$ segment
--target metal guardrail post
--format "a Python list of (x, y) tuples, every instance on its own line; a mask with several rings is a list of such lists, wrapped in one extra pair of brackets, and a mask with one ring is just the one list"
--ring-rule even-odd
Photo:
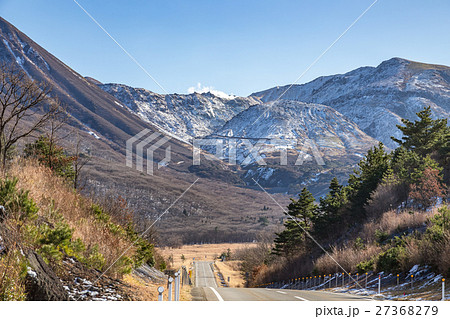
[(168, 301), (172, 301), (172, 288), (173, 278), (171, 277), (169, 277), (168, 282)]
[(381, 294), (381, 275), (379, 275), (378, 280), (378, 294)]
[(179, 301), (178, 297), (179, 295), (178, 296), (179, 288), (180, 288), (179, 285), (179, 275), (177, 271), (174, 275), (175, 277), (174, 279), (175, 283), (174, 296), (175, 294), (174, 299), (175, 301)]
[(160, 286), (157, 288), (158, 294), (158, 301), (163, 301), (163, 297), (164, 287)]
[(368, 274), (366, 271), (365, 276), (365, 288), (367, 291), (367, 284)]
[(442, 282), (442, 299), (440, 300), (445, 301), (445, 280), (443, 277)]

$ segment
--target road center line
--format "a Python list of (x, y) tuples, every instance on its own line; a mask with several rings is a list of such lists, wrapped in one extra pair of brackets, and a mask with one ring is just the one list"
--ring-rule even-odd
[(211, 289), (218, 299), (218, 301), (224, 301), (224, 300), (220, 295), (213, 287), (208, 287)]
[(286, 294), (286, 292), (280, 291), (275, 291), (278, 293), (282, 294)]
[(308, 301), (308, 300), (298, 296), (293, 296), (296, 298), (303, 301)]

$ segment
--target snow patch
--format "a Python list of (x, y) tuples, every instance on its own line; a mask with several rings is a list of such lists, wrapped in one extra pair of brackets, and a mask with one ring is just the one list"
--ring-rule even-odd
[(91, 131), (89, 131), (88, 134), (89, 134), (95, 138), (97, 139), (101, 139), (100, 138), (98, 135)]

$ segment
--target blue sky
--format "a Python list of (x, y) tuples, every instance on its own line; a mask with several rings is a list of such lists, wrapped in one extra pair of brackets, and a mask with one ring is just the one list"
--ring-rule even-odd
[[(374, 0), (284, 1), (245, 0), (207, 1), (145, 1), (77, 0), (81, 5), (132, 54), (169, 93), (185, 93), (198, 83), (230, 94), (243, 95), (275, 86), (292, 83)], [(396, 56), (423, 62), (450, 65), (450, 1), (379, 0), (357, 24), (300, 79), (299, 83), (307, 82), (319, 76), (346, 72), (357, 67), (369, 65), (376, 66), (382, 61)], [(0, 15), (82, 75), (91, 76), (105, 83), (111, 82), (122, 83), (164, 93), (72, 0), (0, 0)]]

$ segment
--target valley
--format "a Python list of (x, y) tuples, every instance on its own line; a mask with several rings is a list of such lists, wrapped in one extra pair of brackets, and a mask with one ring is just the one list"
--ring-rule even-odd
[(450, 274), (449, 188), (450, 174), (450, 66), (423, 63), (393, 56), (375, 66), (362, 66), (341, 74), (320, 76), (308, 82), (274, 86), (243, 96), (229, 95), (210, 87), (189, 87), (186, 93), (161, 93), (123, 83), (103, 83), (90, 74), (80, 74), (0, 16), (0, 174), (0, 300), (152, 300), (168, 297), (168, 291), (154, 291), (169, 286), (168, 277), (182, 277), (181, 300), (244, 301), (362, 301), (375, 298), (396, 300), (417, 298), (446, 300), (445, 280)]

